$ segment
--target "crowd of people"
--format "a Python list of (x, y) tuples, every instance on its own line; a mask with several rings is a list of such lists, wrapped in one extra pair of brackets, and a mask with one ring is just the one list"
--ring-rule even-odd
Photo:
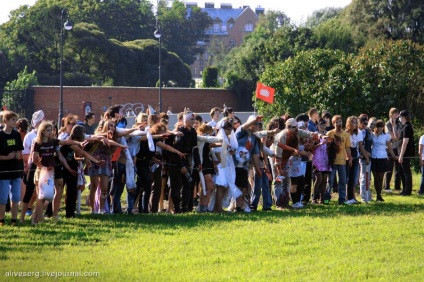
[[(231, 108), (212, 107), (208, 123), (188, 108), (179, 114), (177, 123), (172, 127), (167, 113), (149, 112), (137, 115), (134, 126), (129, 128), (118, 104), (103, 113), (97, 126), (95, 113), (88, 112), (85, 117), (85, 122), (79, 121), (77, 116), (70, 114), (63, 118), (59, 127), (55, 122), (46, 121), (42, 109), (34, 113), (31, 122), (10, 111), (0, 112), (0, 225), (5, 225), (5, 212), (10, 209), (12, 225), (25, 222), (25, 216), (31, 216), (31, 223), (37, 225), (49, 216), (54, 222), (58, 222), (61, 203), (66, 202), (65, 216), (70, 219), (80, 212), (82, 191), (88, 186), (89, 192), (86, 201), (92, 213), (106, 214), (167, 212), (175, 214), (189, 212), (249, 212), (258, 210), (261, 201), (263, 210), (301, 208), (308, 204), (327, 204), (331, 199), (332, 193), (338, 193), (337, 203), (345, 205), (384, 201), (382, 191), (402, 190), (398, 195), (407, 196), (412, 194), (411, 159), (415, 157), (414, 133), (409, 112), (390, 109), (388, 122), (364, 115), (347, 117), (345, 124), (341, 116), (319, 111), (315, 108), (295, 117), (287, 115), (273, 117), (265, 126), (261, 115), (251, 115), (244, 123)], [(424, 136), (421, 136), (418, 147), (420, 166), (424, 161)], [(125, 188), (127, 197), (125, 209), (120, 205)], [(374, 183), (375, 198), (370, 188), (371, 175)], [(423, 180), (418, 193), (424, 195)], [(394, 175), (394, 189), (389, 186)]]

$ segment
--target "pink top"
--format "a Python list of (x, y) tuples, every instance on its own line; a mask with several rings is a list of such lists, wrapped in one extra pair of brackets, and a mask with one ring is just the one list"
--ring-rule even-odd
[[(329, 164), (327, 150), (327, 144), (325, 144), (318, 146), (315, 150), (314, 155), (313, 153), (313, 158), (312, 162), (315, 167), (318, 171), (331, 171), (332, 169), (330, 165)], [(319, 140), (322, 141), (322, 140), (323, 139)]]

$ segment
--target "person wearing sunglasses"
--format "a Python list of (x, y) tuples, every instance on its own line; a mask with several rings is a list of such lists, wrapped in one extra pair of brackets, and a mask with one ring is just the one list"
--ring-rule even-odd
[[(279, 208), (289, 208), (289, 201), (290, 173), (290, 166), (288, 163), (289, 158), (293, 156), (297, 157), (309, 155), (309, 153), (305, 151), (299, 151), (299, 140), (310, 138), (317, 135), (316, 133), (309, 132), (298, 128), (298, 123), (294, 118), (290, 118), (285, 121), (286, 128), (276, 135), (271, 149), (273, 149), (275, 156), (274, 161), (276, 168), (277, 175), (275, 177), (274, 196), (276, 200), (276, 206)], [(292, 193), (297, 197), (292, 201), (296, 203), (300, 202), (300, 196), (303, 191), (303, 185), (296, 185), (296, 190)], [(301, 202), (298, 207), (302, 207)]]

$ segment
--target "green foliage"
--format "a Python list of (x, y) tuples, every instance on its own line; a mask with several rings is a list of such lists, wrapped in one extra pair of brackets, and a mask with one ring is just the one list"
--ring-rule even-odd
[(353, 0), (348, 10), (348, 17), (350, 24), (356, 28), (356, 32), (364, 34), (369, 40), (378, 39), (388, 39), (395, 40), (406, 39), (423, 44), (424, 42), (424, 12), (422, 0), (399, 0), (393, 1), (383, 0)]
[(203, 82), (203, 87), (208, 88), (215, 87), (219, 87), (218, 80), (218, 69), (215, 67), (206, 67), (203, 72), (202, 76)]
[[(69, 15), (74, 27), (71, 31), (64, 31), (63, 57), (64, 85), (89, 85), (154, 86), (158, 77), (158, 44), (153, 35), (155, 27), (155, 20), (152, 10), (152, 4), (147, 0), (100, 1), (94, 0), (81, 1), (77, 0), (40, 0), (30, 8), (24, 6), (13, 12), (11, 20), (2, 26), (0, 30), (0, 37), (5, 39), (0, 44), (0, 50), (5, 50), (0, 59), (2, 66), (0, 70), (0, 86), (15, 76), (18, 71), (27, 65), (29, 70), (36, 70), (40, 85), (59, 85), (61, 34), (63, 23), (61, 19), (62, 10), (66, 8), (64, 15), (64, 21)], [(173, 53), (168, 53), (166, 48), (162, 48), (162, 75), (166, 84), (169, 79), (173, 81), (175, 86), (188, 87), (191, 83), (191, 73), (186, 65)]]
[(19, 90), (25, 90), (29, 88), (33, 85), (38, 85), (36, 74), (36, 72), (29, 73), (26, 66), (23, 71), (19, 72), (17, 79), (6, 83), (4, 90), (3, 97), (1, 103), (1, 105), (5, 106), (9, 109), (18, 109), (21, 105), (25, 103), (24, 98), (23, 91)]
[(338, 17), (341, 13), (342, 9), (340, 8), (327, 7), (319, 10), (314, 11), (310, 17), (308, 17), (307, 22), (306, 20), (305, 26), (312, 29), (312, 28), (316, 27), (329, 20)]
[(212, 20), (205, 11), (203, 12), (197, 7), (192, 8), (188, 16), (183, 2), (178, 0), (173, 0), (171, 8), (167, 7), (167, 1), (159, 0), (158, 19), (158, 23), (162, 33), (161, 39), (166, 49), (177, 54), (185, 63), (192, 64), (195, 60), (196, 53), (201, 52), (196, 46), (197, 40), (204, 40), (204, 31), (208, 26), (212, 24)]
[(409, 41), (382, 41), (364, 47), (356, 56), (337, 51), (317, 49), (303, 52), (294, 57), (267, 69), (260, 78), (262, 82), (276, 89), (275, 102), (273, 106), (260, 101), (256, 103), (258, 110), (269, 118), (276, 114), (288, 113), (295, 115), (306, 111), (311, 107), (328, 110), (333, 114), (338, 113), (346, 116), (366, 113), (370, 116), (384, 118), (391, 107), (411, 110), (419, 121), (424, 121), (424, 115), (421, 109), (424, 105), (424, 48)]
[(272, 68), (268, 68), (261, 77), (261, 82), (274, 88), (277, 90), (274, 99), (274, 104), (270, 105), (259, 100), (256, 103), (256, 107), (260, 113), (264, 114), (267, 118), (277, 115), (288, 113), (295, 116), (300, 113), (308, 111), (311, 107), (315, 107), (319, 109), (328, 109), (334, 112), (342, 112), (347, 115), (356, 109), (350, 108), (346, 108), (343, 102), (349, 99), (348, 85), (349, 81), (348, 75), (349, 67), (343, 52), (318, 49), (300, 52), (297, 56), (287, 59), (285, 62), (276, 64)]

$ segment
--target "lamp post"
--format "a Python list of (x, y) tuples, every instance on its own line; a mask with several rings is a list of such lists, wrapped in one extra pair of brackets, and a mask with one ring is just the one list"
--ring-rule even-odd
[[(68, 31), (72, 29), (73, 28), (72, 24), (69, 20), (69, 13), (67, 19), (64, 24), (63, 28), (61, 27), (61, 31), (60, 50), (60, 54), (61, 58), (60, 63), (60, 97), (59, 106), (58, 125), (60, 128), (63, 115), (63, 57), (64, 33), (64, 29), (68, 30)], [(67, 13), (66, 9), (61, 10), (61, 25), (63, 24), (64, 18)]]
[(162, 88), (161, 71), (161, 37), (162, 35), (160, 29), (158, 28), (154, 33), (155, 38), (157, 38), (159, 42), (159, 68), (158, 66), (159, 74), (159, 111), (162, 112)]

